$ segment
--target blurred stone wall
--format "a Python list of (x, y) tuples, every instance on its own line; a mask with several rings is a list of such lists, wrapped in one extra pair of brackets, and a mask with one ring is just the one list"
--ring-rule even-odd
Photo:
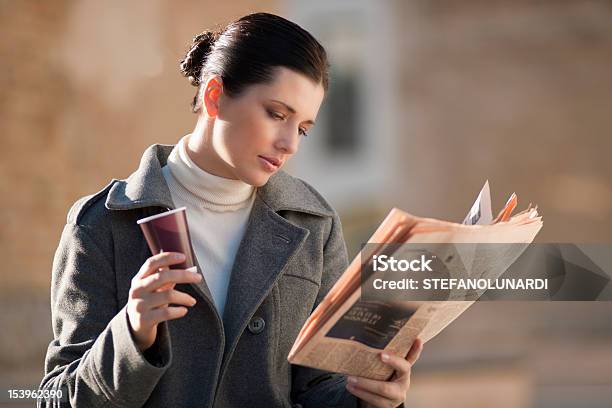
[(607, 1), (481, 1), (418, 0), (407, 2), (398, 1), (398, 51), (401, 55), (401, 112), (398, 116), (401, 146), (397, 151), (403, 158), (404, 167), (398, 171), (398, 181), (404, 188), (397, 189), (395, 201), (414, 214), (461, 221), (486, 178), (490, 179), (494, 209), (499, 209), (512, 192), (516, 190), (521, 208), (531, 202), (539, 205), (544, 218), (544, 227), (537, 240), (544, 242), (612, 242), (612, 162), (609, 157), (612, 150), (612, 3)]

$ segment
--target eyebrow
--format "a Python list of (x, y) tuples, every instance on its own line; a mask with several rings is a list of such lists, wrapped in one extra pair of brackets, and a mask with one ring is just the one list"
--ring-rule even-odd
[[(271, 101), (282, 105), (289, 111), (293, 114), (297, 113), (296, 112), (295, 109), (283, 102), (279, 100), (272, 99)], [(316, 123), (312, 120), (308, 120), (303, 123), (306, 123), (314, 126), (315, 124)]]

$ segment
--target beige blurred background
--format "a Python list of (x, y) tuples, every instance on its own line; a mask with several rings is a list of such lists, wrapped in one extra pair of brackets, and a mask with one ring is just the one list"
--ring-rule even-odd
[[(9, 406), (7, 389), (36, 388), (42, 378), (45, 350), (52, 337), (49, 301), (51, 264), (68, 209), (78, 197), (98, 191), (112, 178), (124, 178), (137, 168), (143, 149), (154, 143), (173, 143), (192, 130), (196, 118), (188, 109), (194, 90), (178, 72), (178, 63), (194, 34), (253, 11), (269, 11), (291, 18), (313, 33), (327, 47), (332, 65), (332, 86), (314, 128), (287, 170), (316, 186), (340, 211), (351, 258), (391, 207), (396, 206), (415, 214), (461, 221), (486, 178), (490, 180), (495, 210), (499, 208), (511, 192), (517, 191), (520, 206), (537, 202), (545, 219), (538, 242), (612, 242), (612, 5), (610, 1), (424, 0), (400, 1), (236, 1), (226, 2), (151, 0), (130, 1), (0, 1), (0, 193), (4, 218), (0, 232), (0, 255), (4, 263), (0, 279), (0, 405)], [(427, 346), (415, 369), (408, 407), (612, 407), (612, 304), (604, 302), (532, 303), (482, 303), (476, 305)]]

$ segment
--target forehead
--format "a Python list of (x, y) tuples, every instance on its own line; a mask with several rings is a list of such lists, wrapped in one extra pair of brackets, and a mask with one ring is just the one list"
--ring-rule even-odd
[(284, 67), (275, 68), (272, 81), (268, 83), (254, 85), (249, 93), (263, 102), (271, 100), (279, 100), (290, 106), (296, 110), (296, 114), (304, 117), (309, 116), (305, 119), (314, 119), (324, 97), (324, 90), (322, 84), (316, 83), (312, 80), (304, 75)]

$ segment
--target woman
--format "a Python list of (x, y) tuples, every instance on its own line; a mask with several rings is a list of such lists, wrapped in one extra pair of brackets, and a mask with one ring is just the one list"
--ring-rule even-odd
[[(328, 86), (326, 50), (308, 33), (292, 22), (271, 14), (258, 13), (240, 18), (218, 33), (206, 32), (197, 36), (180, 69), (198, 89), (191, 107), (199, 116), (194, 132), (180, 139), (177, 145), (153, 145), (145, 151), (138, 170), (125, 180), (114, 180), (99, 193), (79, 199), (71, 209), (54, 259), (51, 296), (54, 339), (48, 347), (41, 390), (62, 390), (64, 404), (73, 406), (170, 407), (354, 407), (358, 406), (393, 407), (402, 404), (409, 385), (410, 369), (422, 347), (417, 341), (406, 360), (396, 356), (380, 356), (396, 370), (393, 380), (387, 382), (341, 376), (287, 363), (287, 354), (303, 323), (348, 265), (347, 256), (338, 215), (312, 187), (280, 170), (312, 127)], [(186, 206), (199, 273), (168, 267), (182, 261), (182, 253), (151, 254), (136, 221), (146, 216), (182, 206)], [(59, 401), (38, 401), (54, 407)]]

